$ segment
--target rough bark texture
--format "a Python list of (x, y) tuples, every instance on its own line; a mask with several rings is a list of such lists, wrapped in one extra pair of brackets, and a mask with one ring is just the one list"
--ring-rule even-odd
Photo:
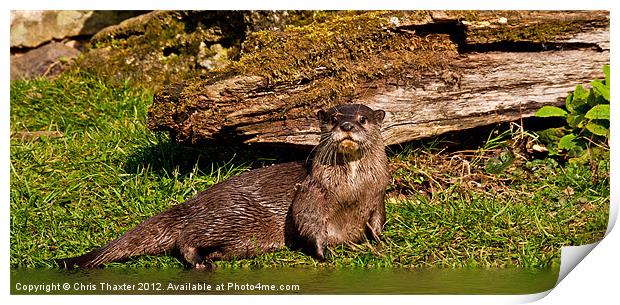
[[(237, 65), (208, 77), (169, 86), (157, 94), (149, 113), (149, 127), (155, 130), (168, 130), (178, 142), (192, 144), (228, 141), (255, 143), (315, 145), (319, 138), (314, 114), (317, 109), (351, 101), (364, 103), (371, 107), (384, 109), (387, 114), (382, 132), (387, 144), (400, 143), (443, 133), (531, 116), (543, 105), (559, 105), (574, 86), (602, 76), (602, 66), (609, 62), (609, 13), (600, 11), (530, 12), (482, 11), (478, 12), (374, 12), (325, 21), (325, 25), (315, 25), (287, 29), (274, 36), (267, 32), (260, 32), (244, 42), (246, 48)], [(359, 25), (354, 34), (346, 35), (346, 22)], [(287, 62), (293, 62), (292, 67), (279, 68)], [(305, 38), (309, 41), (307, 46), (302, 45)], [(265, 64), (262, 71), (257, 63)]]

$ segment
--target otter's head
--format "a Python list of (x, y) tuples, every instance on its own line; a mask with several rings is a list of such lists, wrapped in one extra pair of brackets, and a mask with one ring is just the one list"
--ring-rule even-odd
[(347, 156), (356, 156), (362, 154), (366, 150), (379, 146), (383, 149), (380, 131), (381, 124), (385, 116), (384, 110), (373, 110), (365, 105), (357, 104), (345, 104), (325, 110), (319, 110), (318, 115), (321, 132), (321, 145), (328, 146), (330, 150), (334, 150), (338, 153)]

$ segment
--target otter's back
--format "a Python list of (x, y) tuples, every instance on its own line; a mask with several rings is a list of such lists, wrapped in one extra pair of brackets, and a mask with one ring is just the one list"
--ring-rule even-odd
[[(201, 201), (206, 197), (213, 198), (207, 202), (229, 209), (234, 208), (234, 204), (243, 203), (273, 210), (287, 210), (289, 202), (285, 203), (282, 201), (290, 201), (296, 185), (304, 180), (308, 174), (307, 166), (302, 162), (290, 162), (288, 163), (277, 164), (256, 169), (243, 173), (216, 184), (198, 194), (187, 202), (197, 200)], [(216, 206), (211, 205), (212, 208)]]

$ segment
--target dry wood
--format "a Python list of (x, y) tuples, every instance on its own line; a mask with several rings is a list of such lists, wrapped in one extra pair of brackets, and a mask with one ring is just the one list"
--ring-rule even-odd
[[(395, 144), (440, 134), (451, 131), (460, 130), (496, 123), (516, 120), (522, 117), (531, 117), (542, 105), (561, 105), (569, 92), (578, 84), (602, 77), (601, 66), (609, 61), (609, 53), (589, 50), (571, 50), (573, 51), (530, 53), (498, 52), (469, 54), (459, 59), (457, 64), (463, 71), (458, 86), (447, 85), (441, 78), (427, 74), (423, 84), (418, 87), (407, 87), (395, 85), (385, 85), (368, 89), (367, 95), (356, 101), (367, 105), (372, 108), (384, 109), (387, 114), (382, 133), (387, 144)], [(246, 136), (251, 136), (247, 142), (283, 142), (295, 144), (310, 145), (318, 143), (318, 127), (313, 124), (314, 118), (300, 119), (252, 125), (240, 126), (239, 131)]]
[[(506, 44), (495, 44), (500, 40), (483, 43), (477, 37), (464, 54), (445, 53), (451, 63), (445, 70), (429, 71), (410, 70), (411, 81), (395, 80), (391, 77), (376, 80), (357, 86), (354, 101), (366, 104), (372, 108), (381, 108), (387, 112), (382, 134), (387, 144), (395, 144), (440, 134), (450, 131), (465, 129), (532, 116), (542, 105), (559, 105), (575, 86), (602, 77), (602, 66), (609, 62), (609, 37), (608, 12), (572, 12), (563, 15), (557, 12), (552, 18), (567, 20), (590, 17), (592, 22), (584, 22), (580, 32), (560, 33), (557, 39), (543, 43), (528, 41), (513, 41)], [(312, 88), (313, 82), (321, 82), (321, 67), (317, 67), (317, 78), (305, 82), (270, 84), (265, 78), (249, 75), (232, 75), (205, 86), (199, 96), (184, 96), (185, 84), (171, 87), (155, 96), (155, 104), (168, 112), (151, 111), (150, 128), (170, 130), (178, 142), (195, 143), (206, 141), (231, 141), (254, 143), (313, 145), (318, 142), (318, 127), (310, 106), (290, 107), (286, 98)], [(483, 21), (466, 25), (473, 36), (482, 33), (488, 38), (489, 32), (482, 28), (500, 26), (505, 20), (498, 19), (496, 23)], [(449, 16), (434, 12), (433, 19), (444, 24), (456, 21)], [(408, 32), (419, 30), (419, 24), (399, 25), (400, 30)], [(527, 24), (549, 18), (549, 13), (532, 14), (535, 20), (523, 23)], [(274, 120), (274, 111), (283, 114)], [(502, 14), (494, 13), (488, 15), (494, 18)]]

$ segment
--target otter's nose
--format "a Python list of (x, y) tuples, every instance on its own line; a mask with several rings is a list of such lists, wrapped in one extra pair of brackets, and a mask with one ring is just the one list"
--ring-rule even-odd
[(354, 125), (350, 122), (343, 122), (340, 126), (340, 128), (344, 131), (351, 131), (353, 129)]

